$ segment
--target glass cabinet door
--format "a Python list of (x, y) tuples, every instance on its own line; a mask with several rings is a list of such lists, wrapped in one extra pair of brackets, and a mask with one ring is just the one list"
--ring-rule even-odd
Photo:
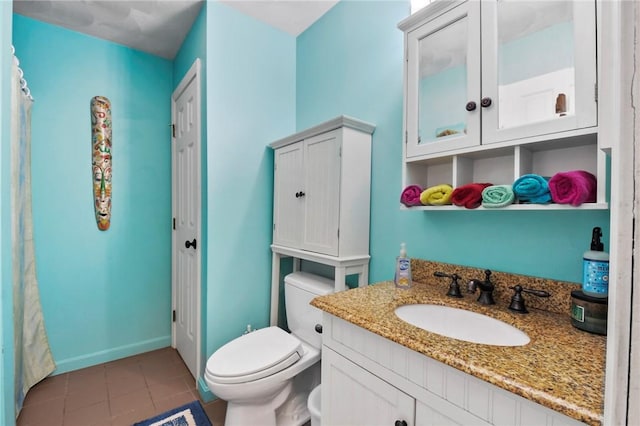
[(596, 73), (595, 1), (548, 1), (490, 0), (482, 2), (482, 143), (484, 144), (583, 128), (597, 125), (597, 107), (595, 95)]
[(407, 41), (407, 157), (412, 157), (462, 148), (480, 143), (480, 106), (477, 101), (480, 90), (479, 2), (469, 1), (458, 6), (444, 14), (437, 17), (408, 34)]

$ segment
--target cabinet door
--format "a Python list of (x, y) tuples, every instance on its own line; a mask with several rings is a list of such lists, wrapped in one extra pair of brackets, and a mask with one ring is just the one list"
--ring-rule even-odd
[(479, 21), (480, 2), (468, 1), (429, 21), (407, 34), (407, 69), (406, 92), (407, 157), (414, 157), (476, 145), (480, 144), (480, 54)]
[(389, 426), (404, 421), (409, 426), (414, 425), (415, 407), (415, 400), (411, 397), (338, 354), (327, 347), (323, 347), (322, 358), (322, 423), (326, 425), (373, 426)]
[(304, 149), (305, 166), (304, 175), (304, 219), (304, 228), (302, 248), (313, 252), (336, 256), (338, 255), (339, 199), (340, 195), (341, 165), (340, 153), (341, 139), (338, 131), (332, 131), (304, 140)]
[(491, 99), (491, 105), (483, 104), (482, 113), (482, 143), (486, 144), (589, 127), (597, 126), (596, 75), (596, 5), (594, 0), (558, 1), (487, 0), (482, 2), (482, 99)]
[(302, 244), (303, 217), (304, 211), (304, 198), (299, 194), (304, 191), (304, 174), (303, 141), (277, 149), (274, 154), (274, 216), (273, 243), (287, 247), (300, 248)]

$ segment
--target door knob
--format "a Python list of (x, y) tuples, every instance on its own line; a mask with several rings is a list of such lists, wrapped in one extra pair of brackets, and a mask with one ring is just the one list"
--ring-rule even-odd
[(197, 242), (195, 238), (194, 237), (193, 241), (185, 241), (185, 247), (188, 248), (193, 247), (195, 250), (197, 247)]

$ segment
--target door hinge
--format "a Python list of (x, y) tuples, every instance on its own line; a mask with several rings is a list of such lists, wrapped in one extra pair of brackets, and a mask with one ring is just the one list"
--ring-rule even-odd
[(598, 102), (598, 82), (594, 83), (594, 101), (597, 102)]
[(172, 312), (172, 322), (175, 322), (176, 320), (176, 312), (174, 309)]
[(172, 137), (175, 138), (176, 136), (175, 128), (175, 124), (171, 124), (172, 130)]
[(176, 228), (176, 219), (174, 216), (173, 221), (173, 230), (177, 229)]

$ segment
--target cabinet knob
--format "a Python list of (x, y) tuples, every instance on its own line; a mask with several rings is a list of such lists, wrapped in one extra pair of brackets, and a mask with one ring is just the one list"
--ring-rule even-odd
[(394, 426), (407, 426), (407, 422), (403, 420), (396, 420), (394, 424)]
[(322, 334), (323, 330), (323, 328), (322, 324), (316, 324), (314, 328), (317, 333)]
[(487, 107), (491, 106), (492, 102), (491, 98), (487, 97), (481, 99), (481, 105), (483, 108), (487, 108)]
[(298, 192), (295, 194), (296, 198), (304, 197), (305, 195), (306, 194), (302, 191)]
[(193, 241), (185, 241), (185, 247), (187, 248), (191, 248), (192, 246), (195, 250), (197, 247), (197, 242), (195, 238), (194, 237)]
[(469, 101), (466, 105), (466, 110), (469, 111), (473, 111), (475, 110), (477, 106), (475, 102), (471, 101)]

